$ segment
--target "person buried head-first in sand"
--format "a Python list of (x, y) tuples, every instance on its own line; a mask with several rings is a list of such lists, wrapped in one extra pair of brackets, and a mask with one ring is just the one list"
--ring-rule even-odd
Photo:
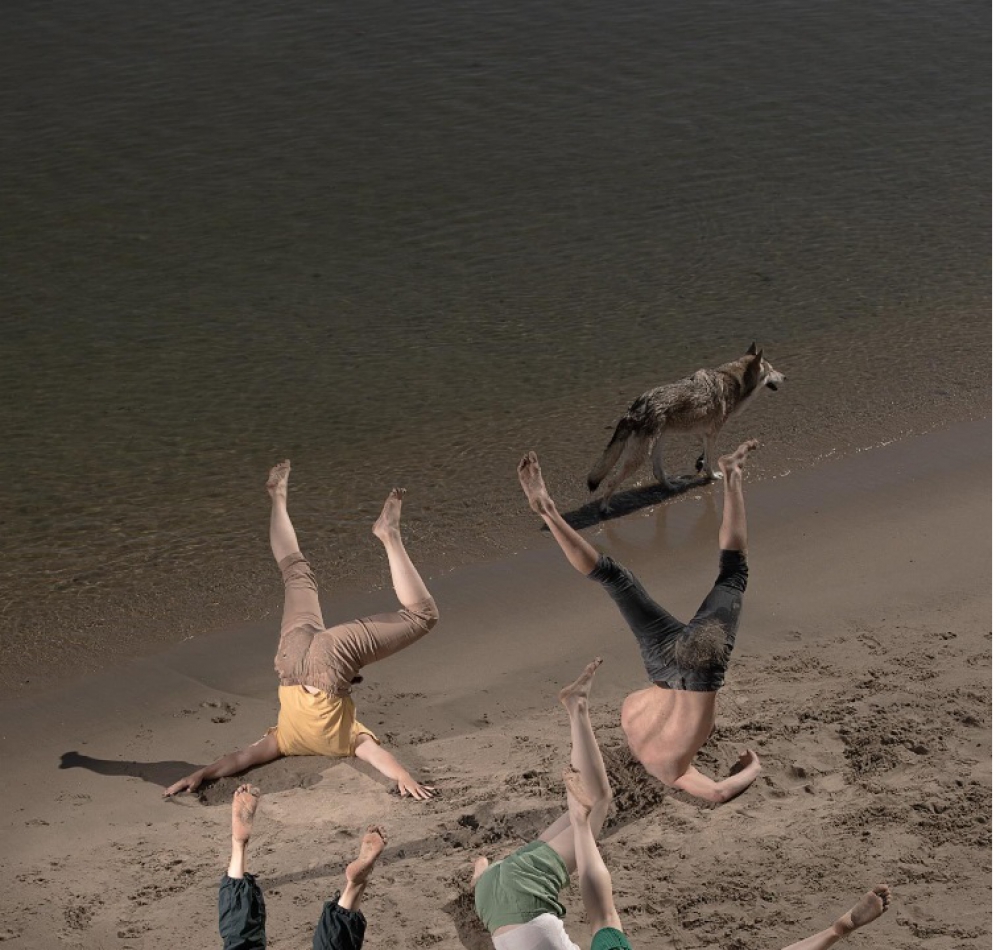
[[(267, 944), (265, 899), (255, 877), (246, 871), (248, 845), (251, 840), (260, 791), (244, 783), (234, 793), (232, 805), (232, 843), (230, 864), (220, 883), (218, 896), (219, 932), (223, 942), (223, 950), (265, 950)], [(358, 857), (346, 867), (344, 891), (337, 891), (331, 900), (325, 902), (314, 932), (312, 945), (315, 950), (362, 950), (368, 922), (361, 910), (361, 903), (374, 867), (388, 840), (384, 827), (372, 825), (362, 837)]]
[(630, 749), (650, 775), (699, 798), (716, 803), (725, 802), (742, 793), (761, 771), (757, 755), (749, 749), (740, 754), (738, 772), (717, 782), (695, 770), (693, 759), (714, 729), (717, 691), (721, 688), (735, 639), (747, 578), (747, 528), (742, 489), (743, 469), (749, 452), (758, 446), (752, 439), (718, 461), (724, 476), (724, 511), (719, 535), (720, 572), (714, 586), (689, 624), (681, 623), (652, 599), (632, 573), (611, 558), (600, 553), (562, 518), (545, 485), (537, 457), (533, 451), (522, 458), (518, 468), (520, 482), (532, 509), (541, 516), (573, 568), (601, 584), (610, 595), (635, 636), (647, 674), (653, 685), (629, 695), (622, 704), (621, 721)]
[(439, 611), (403, 546), (399, 528), (403, 489), (392, 489), (372, 530), (386, 550), (393, 586), (402, 609), (327, 628), (323, 620), (315, 577), (302, 552), (286, 508), (290, 464), (287, 460), (273, 467), (266, 486), (272, 500), (269, 541), (284, 582), (285, 599), (275, 666), (279, 681), (280, 708), (277, 725), (250, 747), (226, 755), (168, 787), (163, 795), (197, 790), (204, 781), (236, 774), (286, 755), (311, 755), (360, 758), (397, 783), (400, 795), (429, 799), (434, 789), (419, 783), (357, 718), (351, 692), (362, 667), (396, 653), (423, 637), (437, 623)]

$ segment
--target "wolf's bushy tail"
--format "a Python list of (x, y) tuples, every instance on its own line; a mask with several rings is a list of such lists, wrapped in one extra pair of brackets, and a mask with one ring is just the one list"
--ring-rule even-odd
[(627, 440), (634, 428), (632, 421), (626, 414), (618, 423), (612, 437), (599, 460), (595, 464), (588, 475), (587, 480), (588, 487), (591, 492), (595, 491), (619, 459), (623, 451)]

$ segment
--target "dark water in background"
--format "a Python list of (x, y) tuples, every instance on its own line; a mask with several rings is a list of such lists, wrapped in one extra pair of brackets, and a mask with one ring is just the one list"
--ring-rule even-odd
[[(558, 10), (533, 2), (160, 4), (100, 1), (82, 5), (39, 1), (0, 13), (2, 249), (2, 530), (0, 680), (22, 683), (32, 662), (47, 671), (82, 668), (260, 614), (278, 600), (260, 484), (272, 460), (292, 456), (292, 514), (323, 579), (371, 585), (386, 579), (366, 527), (390, 484), (408, 485), (411, 551), (437, 570), (532, 541), (512, 470), (520, 451), (537, 447), (565, 504), (584, 502), (583, 477), (624, 405), (645, 388), (737, 356), (755, 338), (790, 379), (785, 390), (752, 409), (730, 433), (765, 437), (760, 469), (767, 475), (989, 410), (989, 7), (984, 3), (777, 2), (585, 3)], [(679, 443), (678, 466), (698, 453)]]

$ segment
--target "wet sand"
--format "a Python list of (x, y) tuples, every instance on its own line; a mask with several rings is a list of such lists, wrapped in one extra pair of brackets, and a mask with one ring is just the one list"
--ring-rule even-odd
[[(562, 807), (559, 777), (568, 755), (567, 727), (554, 693), (597, 653), (606, 658), (593, 691), (593, 716), (615, 783), (617, 811), (600, 844), (614, 876), (619, 909), (636, 946), (780, 947), (827, 924), (872, 883), (888, 879), (898, 896), (889, 913), (855, 941), (874, 948), (964, 950), (989, 946), (990, 779), (990, 444), (988, 423), (975, 422), (877, 447), (781, 478), (764, 475), (767, 445), (753, 459), (747, 490), (751, 537), (751, 586), (715, 734), (697, 763), (718, 776), (748, 744), (762, 756), (763, 776), (742, 798), (713, 810), (648, 782), (627, 760), (616, 718), (622, 697), (643, 682), (637, 652), (611, 604), (567, 567), (534, 516), (524, 509), (517, 525), (531, 546), (498, 562), (458, 567), (431, 583), (444, 617), (430, 637), (402, 655), (370, 669), (356, 695), (360, 714), (418, 775), (436, 783), (442, 794), (429, 805), (398, 800), (379, 779), (355, 763), (289, 758), (252, 772), (264, 793), (249, 863), (267, 892), (271, 945), (281, 950), (305, 945), (323, 899), (331, 897), (367, 823), (385, 824), (391, 840), (365, 900), (370, 947), (486, 947), (461, 890), (476, 851), (497, 857), (531, 837)], [(163, 802), (159, 789), (193, 767), (259, 736), (274, 721), (273, 622), (224, 631), (59, 688), (28, 690), (0, 705), (0, 755), (6, 764), (0, 858), (5, 910), (0, 936), (15, 948), (212, 946), (215, 932), (215, 888), (227, 862), (229, 797), (238, 780), (220, 781), (201, 797)], [(588, 530), (598, 546), (623, 560), (678, 614), (692, 613), (713, 578), (720, 489), (709, 488)], [(386, 606), (389, 591), (331, 599), (330, 616), (351, 615)], [(578, 941), (585, 936), (579, 892), (570, 889), (568, 927)]]

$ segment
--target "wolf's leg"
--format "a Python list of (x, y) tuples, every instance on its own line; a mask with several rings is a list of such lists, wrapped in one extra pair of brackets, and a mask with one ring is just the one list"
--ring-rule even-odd
[(664, 487), (671, 488), (671, 482), (669, 476), (664, 467), (664, 457), (666, 432), (663, 432), (657, 439), (652, 450), (652, 462), (654, 474), (657, 479)]
[(604, 484), (604, 490), (600, 505), (601, 512), (607, 514), (610, 510), (610, 498), (622, 483), (638, 470), (649, 453), (650, 444), (649, 439), (630, 436), (623, 453), (619, 470), (609, 475)]
[(712, 460), (715, 458), (716, 444), (716, 437), (717, 433), (703, 435), (703, 473), (707, 479), (713, 480), (719, 480), (723, 478), (722, 472), (715, 469), (712, 464)]

